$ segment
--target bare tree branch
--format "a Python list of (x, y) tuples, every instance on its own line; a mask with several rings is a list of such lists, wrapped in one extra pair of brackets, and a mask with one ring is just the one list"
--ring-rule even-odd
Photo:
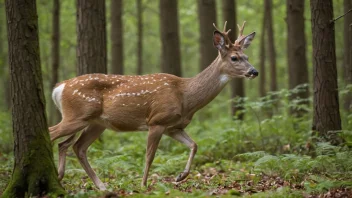
[(333, 23), (339, 19), (343, 17), (352, 11), (352, 9), (348, 10), (347, 12), (340, 16), (334, 19), (330, 20), (330, 23)]

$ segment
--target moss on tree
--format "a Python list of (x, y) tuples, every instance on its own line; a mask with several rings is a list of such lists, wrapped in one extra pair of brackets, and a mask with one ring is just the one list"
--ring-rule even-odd
[(12, 178), (5, 191), (2, 197), (22, 197), (41, 196), (45, 195), (49, 193), (55, 197), (66, 194), (57, 178), (58, 177), (53, 160), (52, 151), (50, 144), (43, 144), (48, 137), (46, 134), (47, 137), (40, 136), (34, 137), (34, 138), (29, 145), (29, 150), (28, 155), (22, 155), (22, 163), (15, 164), (14, 170), (13, 171)]

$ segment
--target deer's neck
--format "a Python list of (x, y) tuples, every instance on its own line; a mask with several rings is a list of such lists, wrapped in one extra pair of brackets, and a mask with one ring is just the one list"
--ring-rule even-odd
[(221, 73), (220, 67), (221, 61), (221, 56), (219, 55), (213, 62), (213, 63), (200, 73), (194, 77), (187, 80), (185, 84), (184, 100), (185, 108), (192, 114), (206, 105), (216, 97), (231, 78), (226, 75)]

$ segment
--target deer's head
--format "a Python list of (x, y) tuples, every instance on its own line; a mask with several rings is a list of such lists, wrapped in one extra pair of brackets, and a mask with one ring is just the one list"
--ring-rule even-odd
[(233, 44), (227, 34), (232, 30), (230, 29), (226, 31), (226, 21), (222, 32), (213, 24), (216, 30), (213, 35), (213, 44), (218, 50), (221, 56), (221, 61), (220, 68), (222, 72), (232, 78), (244, 78), (242, 77), (250, 78), (254, 78), (258, 76), (258, 72), (248, 61), (248, 56), (244, 54), (243, 50), (244, 50), (249, 46), (255, 35), (255, 32), (252, 33), (246, 36), (243, 35), (244, 25), (245, 27), (245, 21), (241, 28), (238, 24), (239, 32), (239, 36)]

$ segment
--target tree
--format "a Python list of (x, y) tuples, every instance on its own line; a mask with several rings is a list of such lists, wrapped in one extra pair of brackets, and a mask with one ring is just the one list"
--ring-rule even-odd
[[(305, 29), (304, 22), (304, 0), (286, 0), (287, 10), (287, 27), (288, 31), (287, 46), (288, 61), (289, 75), (289, 89), (292, 89), (299, 85), (303, 84), (308, 83), (308, 73), (306, 53), (306, 40), (304, 30)], [(305, 87), (303, 91), (292, 95), (291, 99), (299, 98), (306, 99), (309, 97), (309, 92), (308, 87)], [(305, 111), (291, 109), (291, 113), (298, 116)], [(302, 104), (308, 104), (308, 100), (299, 103)]]
[[(5, 68), (4, 59), (3, 61), (4, 55), (4, 42), (2, 42), (6, 39), (3, 39), (2, 34), (3, 36), (3, 31), (5, 31), (3, 27), (3, 24), (5, 20), (3, 20), (3, 15), (0, 15), (0, 68), (1, 68), (3, 72)], [(3, 8), (4, 6), (2, 1), (0, 1), (0, 11), (2, 12), (4, 8)], [(1, 72), (0, 74), (2, 78), (2, 74), (3, 75), (5, 74)]]
[[(53, 30), (52, 37), (52, 69), (51, 88), (54, 88), (56, 84), (58, 81), (59, 76), (58, 75), (58, 71), (60, 63), (60, 4), (59, 0), (54, 0), (53, 3), (53, 9), (52, 16), (53, 16), (52, 20), (53, 24), (52, 25), (52, 32)], [(58, 111), (53, 102), (51, 102), (50, 107), (50, 112), (49, 123), (54, 124), (52, 123), (56, 123), (60, 115), (59, 111)]]
[(318, 133), (322, 137), (334, 144), (338, 144), (342, 140), (332, 131), (341, 130), (341, 121), (339, 109), (336, 60), (335, 47), (335, 42), (334, 23), (330, 22), (333, 18), (333, 7), (332, 0), (310, 0), (311, 14), (312, 31), (313, 47), (313, 64), (314, 82), (313, 86), (314, 92), (314, 98), (313, 103), (314, 109), (312, 130)]
[(276, 71), (276, 54), (274, 38), (273, 22), (272, 17), (272, 0), (265, 0), (265, 12), (267, 13), (266, 18), (267, 22), (266, 23), (268, 38), (268, 53), (270, 64), (270, 76), (271, 74), (270, 83), (270, 91), (277, 91)]
[(78, 36), (77, 45), (77, 61), (78, 75), (90, 73), (107, 73), (106, 62), (107, 57), (106, 54), (106, 28), (105, 5), (105, 0), (95, 1), (97, 0), (77, 0), (77, 32)]
[(160, 29), (162, 48), (161, 64), (162, 72), (173, 74), (177, 76), (182, 76), (181, 67), (181, 56), (180, 51), (179, 32), (178, 23), (177, 0), (160, 0), (159, 6), (160, 10)]
[(200, 58), (199, 65), (200, 71), (202, 71), (214, 61), (218, 54), (219, 53), (215, 50), (211, 41), (212, 36), (211, 32), (215, 31), (214, 30), (212, 23), (216, 23), (217, 22), (216, 17), (216, 4), (215, 0), (199, 0), (197, 1), (198, 7), (199, 24), (200, 40)]
[[(350, 13), (344, 16), (344, 63), (343, 61), (344, 68), (343, 70), (344, 76), (345, 85), (352, 84), (352, 14)], [(344, 98), (344, 102), (343, 106), (346, 111), (350, 112), (352, 108), (352, 95), (351, 93), (347, 93), (347, 94)], [(344, 10), (346, 14), (350, 9), (352, 9), (352, 1), (350, 0), (344, 0)]]
[(137, 74), (140, 75), (143, 73), (143, 13), (142, 4), (142, 0), (137, 0), (137, 27), (138, 31), (137, 36)]
[(40, 61), (38, 33), (38, 18), (35, 0), (6, 0), (7, 27), (8, 25), (9, 56), (12, 94), (11, 96), (13, 105), (12, 112), (12, 122), (14, 141), (14, 155), (15, 157), (12, 178), (5, 191), (2, 197), (42, 196), (49, 193), (59, 195), (64, 194), (64, 191), (59, 182), (57, 172), (54, 163), (51, 144), (49, 136), (45, 113), (45, 106)]
[(265, 9), (264, 12), (262, 20), (262, 29), (260, 39), (260, 53), (259, 51), (260, 57), (260, 64), (259, 68), (260, 68), (261, 75), (259, 75), (259, 93), (260, 97), (264, 97), (266, 94), (266, 86), (265, 88), (266, 82), (266, 72), (265, 61), (266, 59), (265, 54), (266, 56), (265, 49), (265, 40), (266, 20), (267, 12)]
[(0, 19), (0, 66), (1, 70), (0, 75), (1, 81), (0, 81), (3, 85), (2, 90), (1, 90), (4, 96), (4, 108), (2, 109), (6, 110), (10, 109), (11, 105), (10, 88), (8, 71), (7, 62), (7, 58), (6, 43), (6, 39), (4, 38), (6, 34), (5, 31), (6, 31), (5, 24), (6, 23), (5, 16), (5, 10), (4, 1), (0, 1), (0, 12), (1, 10)]
[[(233, 99), (239, 97), (238, 103), (233, 100), (231, 105), (232, 107), (232, 116), (237, 116), (239, 120), (240, 119), (242, 120), (244, 116), (243, 111), (243, 103), (241, 99), (239, 99), (245, 97), (244, 86), (244, 84), (243, 79), (238, 78), (231, 80), (231, 98)], [(224, 21), (227, 21), (227, 28), (233, 30), (229, 33), (229, 37), (232, 41), (236, 40), (236, 35), (237, 29), (236, 24), (237, 26), (236, 7), (235, 0), (224, 0), (222, 1), (222, 5), (223, 17)]]
[(124, 61), (123, 56), (123, 25), (122, 21), (123, 1), (121, 0), (111, 0), (111, 65), (112, 73), (115, 74), (123, 74), (124, 72), (123, 65)]

